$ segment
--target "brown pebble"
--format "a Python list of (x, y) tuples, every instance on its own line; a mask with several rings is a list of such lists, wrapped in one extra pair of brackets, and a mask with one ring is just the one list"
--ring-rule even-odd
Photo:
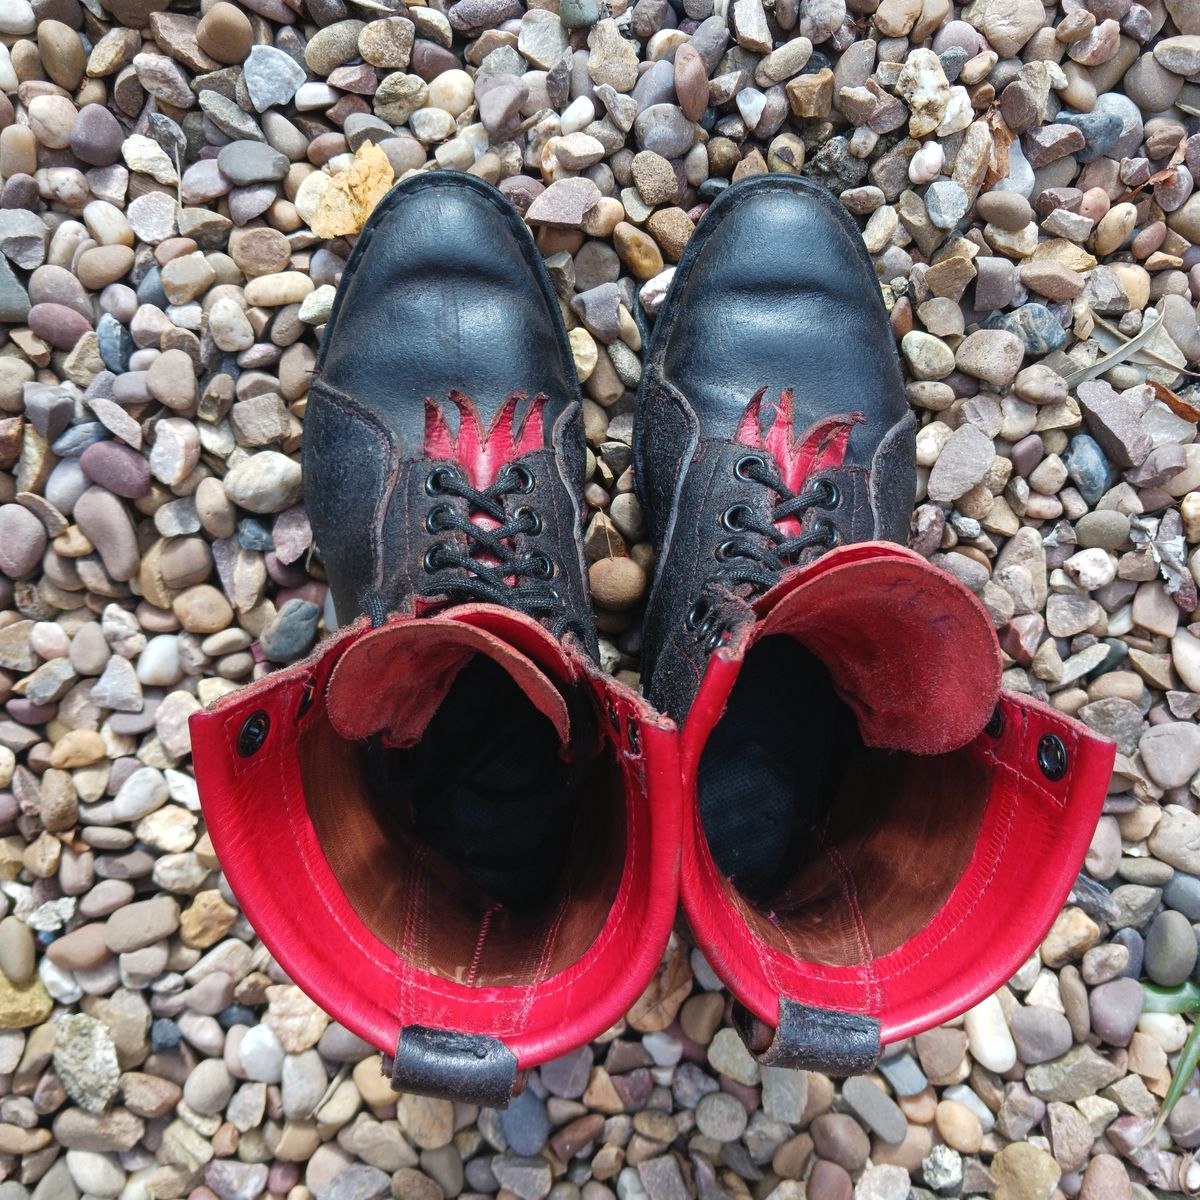
[(844, 1167), (832, 1161), (819, 1160), (815, 1165), (808, 1179), (806, 1194), (808, 1200), (849, 1200), (853, 1194), (853, 1180)]
[(613, 243), (619, 257), (637, 279), (648, 281), (663, 270), (663, 257), (653, 239), (644, 232), (628, 222), (622, 221), (613, 230)]
[(76, 268), (78, 279), (88, 289), (98, 291), (122, 279), (132, 267), (134, 262), (134, 250), (128, 246), (116, 244), (92, 247), (79, 256)]
[(196, 30), (196, 40), (202, 50), (220, 63), (239, 64), (245, 60), (253, 43), (253, 30), (249, 20), (243, 12), (233, 4), (220, 0), (201, 18)]
[(163, 352), (151, 365), (146, 378), (146, 385), (153, 397), (166, 407), (176, 411), (185, 411), (195, 404), (197, 396), (197, 383), (191, 358), (184, 350), (170, 349)]
[(991, 223), (1004, 230), (1012, 232), (1018, 232), (1024, 229), (1033, 218), (1031, 206), (1025, 198), (1016, 192), (998, 191), (980, 195), (977, 205), (978, 216), (984, 221)]
[(86, 66), (87, 56), (79, 34), (61, 21), (43, 18), (38, 24), (37, 35), (42, 63), (49, 78), (66, 90), (73, 90), (79, 86)]
[(615, 558), (603, 558), (592, 564), (589, 570), (589, 578), (592, 595), (598, 606), (614, 611), (625, 611), (635, 606), (643, 595), (646, 584), (646, 571), (632, 558)]
[(201, 584), (187, 589), (173, 600), (172, 609), (185, 630), (192, 633), (209, 634), (218, 632), (228, 626), (233, 618), (233, 611), (228, 601), (220, 591), (211, 585)]
[(67, 970), (94, 970), (107, 960), (111, 954), (105, 940), (105, 925), (100, 922), (80, 926), (50, 943), (46, 950), (47, 957), (56, 965)]

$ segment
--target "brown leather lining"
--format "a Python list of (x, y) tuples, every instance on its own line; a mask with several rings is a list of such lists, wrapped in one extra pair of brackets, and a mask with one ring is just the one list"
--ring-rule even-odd
[(624, 789), (615, 752), (607, 743), (596, 759), (592, 784), (580, 810), (557, 890), (536, 912), (517, 912), (502, 908), (455, 868), (420, 842), (406, 825), (403, 813), (385, 826), (367, 788), (362, 746), (339, 737), (323, 711), (313, 711), (299, 740), (298, 751), (307, 808), (326, 858), (351, 904), (374, 935), (413, 966), (472, 986), (531, 986), (567, 968), (591, 946), (603, 928), (617, 892), (625, 861)]
[(823, 834), (771, 904), (754, 909), (726, 883), (759, 937), (777, 950), (803, 960), (839, 966), (862, 965), (892, 952), (922, 929), (942, 907), (967, 868), (977, 840), (990, 788), (990, 767), (969, 749), (931, 757), (864, 749), (851, 765), (830, 808)]

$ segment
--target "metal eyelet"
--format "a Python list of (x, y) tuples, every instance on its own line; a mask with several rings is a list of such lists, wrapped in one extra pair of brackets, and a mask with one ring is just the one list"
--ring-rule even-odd
[(694, 632), (710, 613), (712, 608), (711, 602), (706, 598), (702, 597), (693, 604), (688, 613), (685, 620), (686, 627)]
[(1046, 734), (1040, 738), (1037, 750), (1038, 765), (1044, 775), (1052, 782), (1061, 780), (1068, 770), (1068, 755), (1065, 745), (1060, 737), (1054, 734)]
[(246, 719), (239, 732), (236, 744), (237, 753), (244, 758), (251, 757), (260, 750), (267, 738), (270, 726), (270, 717), (265, 710), (257, 710)]
[(446, 542), (435, 542), (426, 551), (423, 558), (423, 567), (426, 572), (431, 574), (443, 568), (438, 560), (442, 552), (449, 548)]
[(532, 528), (527, 531), (527, 536), (538, 536), (543, 530), (543, 522), (538, 513), (530, 507), (526, 506), (521, 506), (514, 511), (514, 519), (523, 519), (527, 517), (532, 520)]
[(439, 495), (444, 494), (444, 486), (442, 482), (446, 477), (452, 477), (452, 472), (443, 467), (436, 467), (428, 474), (425, 484), (425, 492), (429, 495)]
[(426, 531), (432, 534), (442, 532), (450, 527), (444, 523), (444, 516), (453, 512), (451, 506), (444, 504), (439, 504), (430, 509), (425, 521)]
[(738, 557), (737, 550), (737, 542), (733, 539), (728, 539), (718, 544), (714, 551), (714, 557), (717, 561), (722, 562), (728, 561), (731, 557)]
[(757, 466), (765, 470), (767, 462), (759, 455), (745, 455), (738, 459), (734, 466), (735, 475), (739, 480), (750, 482), (754, 480), (746, 472), (750, 466)]
[(297, 713), (297, 720), (303, 718), (311, 707), (315, 698), (316, 688), (316, 678), (310, 677), (307, 681), (303, 692), (301, 698)]
[(833, 522), (822, 518), (813, 522), (814, 529), (820, 528), (825, 545), (829, 548), (835, 548), (841, 541), (841, 533)]
[(741, 521), (746, 517), (753, 517), (753, 512), (747, 504), (736, 504), (727, 508), (721, 515), (721, 525), (730, 532), (743, 532), (746, 527)]
[(535, 482), (533, 475), (527, 468), (519, 464), (508, 464), (507, 469), (510, 475), (514, 476), (516, 480), (514, 490), (522, 494), (529, 494), (534, 490)]
[(637, 755), (640, 754), (640, 729), (632, 717), (627, 722), (627, 740), (631, 754)]
[(703, 643), (703, 647), (705, 651), (710, 653), (716, 650), (722, 643), (727, 630), (725, 626), (719, 624), (708, 634)]
[(607, 713), (610, 724), (615, 728), (619, 727), (620, 721), (620, 714), (615, 702), (609, 699), (606, 704)]
[(995, 708), (984, 730), (987, 735), (994, 739), (998, 739), (1002, 734), (1004, 727), (1004, 718), (1001, 706), (998, 704)]
[(830, 511), (840, 506), (843, 497), (840, 489), (837, 484), (827, 479), (819, 479), (815, 485), (816, 489), (825, 492), (825, 497), (820, 506)]
[(545, 580), (553, 578), (556, 572), (555, 564), (549, 556), (541, 552), (536, 552), (530, 555), (530, 561), (535, 567), (534, 578)]

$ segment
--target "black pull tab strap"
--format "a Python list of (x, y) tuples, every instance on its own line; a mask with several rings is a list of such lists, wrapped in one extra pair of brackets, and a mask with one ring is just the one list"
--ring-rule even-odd
[(516, 1056), (500, 1040), (484, 1035), (467, 1034), (415, 1025), (402, 1028), (394, 1060), (384, 1059), (384, 1072), (388, 1073), (394, 1090), (496, 1108), (504, 1108), (519, 1088)]
[(747, 1047), (763, 1065), (812, 1070), (838, 1078), (867, 1072), (876, 1065), (881, 1055), (880, 1021), (869, 1016), (807, 1006), (781, 997), (779, 1024), (774, 1030), (739, 1003), (733, 1005), (733, 1021)]

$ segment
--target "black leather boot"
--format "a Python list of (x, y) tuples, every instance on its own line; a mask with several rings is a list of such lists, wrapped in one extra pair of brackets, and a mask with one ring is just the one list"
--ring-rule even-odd
[(388, 1067), (395, 1087), (478, 1103), (504, 1104), (525, 1070), (598, 1037), (631, 1007), (658, 966), (674, 917), (677, 892), (678, 772), (675, 728), (600, 669), (580, 542), (585, 447), (578, 387), (560, 310), (530, 232), (499, 191), (471, 176), (437, 171), (401, 183), (377, 206), (347, 263), (318, 356), (303, 432), (306, 505), (343, 627), (308, 659), (228, 697), (192, 723), (196, 772), (207, 823), (227, 877), (257, 931), (293, 979), (328, 1012), (394, 1058)]
[(643, 646), (643, 685), (651, 702), (680, 721), (686, 715), (710, 652), (734, 626), (754, 619), (750, 603), (786, 571), (836, 544), (873, 539), (904, 541), (913, 505), (915, 424), (908, 408), (893, 339), (870, 261), (854, 223), (828, 191), (799, 177), (771, 174), (730, 187), (709, 209), (677, 268), (647, 351), (634, 435), (638, 486), (660, 562), (647, 610)]
[(1075, 878), (1103, 800), (1113, 748), (1065, 717), (1023, 698), (1000, 698), (1000, 655), (991, 621), (979, 601), (958, 581), (903, 547), (915, 494), (914, 433), (887, 313), (857, 226), (829, 192), (801, 178), (772, 174), (733, 185), (708, 210), (684, 253), (649, 343), (635, 430), (638, 486), (659, 559), (645, 620), (643, 677), (649, 699), (681, 724), (680, 752), (684, 810), (680, 892), (696, 941), (733, 992), (746, 1041), (762, 1062), (842, 1074), (870, 1069), (884, 1045), (956, 1015), (994, 990), (1036, 946)]

